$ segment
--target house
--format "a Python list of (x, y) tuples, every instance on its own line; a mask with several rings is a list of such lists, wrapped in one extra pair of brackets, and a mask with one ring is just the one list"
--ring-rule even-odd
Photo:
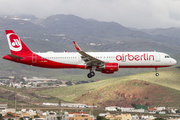
[(69, 112), (69, 120), (94, 120), (94, 116), (92, 115), (90, 115), (82, 111), (80, 112)]
[(131, 114), (121, 114), (122, 116), (122, 120), (132, 120)]
[(48, 120), (45, 118), (34, 118), (31, 120)]
[(67, 112), (56, 112), (57, 117), (60, 117), (61, 119), (62, 120), (69, 120), (69, 113)]
[(34, 116), (37, 115), (36, 111), (34, 111), (31, 109), (26, 113), (29, 113), (30, 116)]
[(136, 114), (137, 115), (132, 115), (132, 120), (138, 120), (139, 118), (140, 117)]
[(21, 117), (25, 120), (29, 120), (31, 117), (29, 113), (22, 113), (20, 117)]
[(164, 115), (166, 114), (166, 111), (160, 111), (159, 114)]
[(122, 120), (122, 116), (120, 115), (109, 114), (104, 118), (111, 120)]
[(175, 114), (178, 109), (173, 109), (172, 107), (171, 112), (172, 113), (174, 113)]
[(4, 116), (3, 114), (3, 119), (6, 120), (10, 120), (8, 119), (15, 120), (16, 120), (20, 118), (20, 116), (11, 112), (7, 112)]
[(6, 113), (11, 112), (11, 113), (15, 113), (15, 109), (13, 108), (8, 108), (2, 111), (2, 112)]
[(117, 115), (109, 114), (104, 118), (112, 120), (132, 120), (132, 118), (131, 114), (125, 114)]
[(14, 115), (12, 116), (3, 116), (3, 119), (5, 120), (9, 120), (9, 119), (13, 120), (17, 120), (19, 118), (14, 116)]
[(50, 111), (51, 112), (48, 111), (46, 112), (45, 112), (41, 115), (44, 115), (40, 117), (44, 117), (45, 115), (46, 119), (47, 120), (57, 120), (56, 112)]

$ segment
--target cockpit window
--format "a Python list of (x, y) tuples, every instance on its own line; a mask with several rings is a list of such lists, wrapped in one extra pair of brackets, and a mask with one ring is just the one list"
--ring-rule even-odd
[(165, 56), (165, 58), (170, 58), (170, 56)]

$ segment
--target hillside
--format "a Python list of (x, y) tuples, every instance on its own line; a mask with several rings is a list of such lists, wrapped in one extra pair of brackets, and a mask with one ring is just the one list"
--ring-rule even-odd
[(159, 70), (160, 76), (156, 77), (154, 71), (127, 76), (116, 78), (108, 79), (100, 81), (93, 83), (79, 85), (67, 87), (63, 87), (38, 91), (38, 94), (49, 95), (58, 97), (60, 99), (73, 102), (80, 102), (98, 105), (102, 107), (110, 105), (115, 105), (130, 106), (132, 102), (137, 104), (137, 103), (145, 105), (154, 106), (161, 106), (159, 105), (168, 106), (175, 106), (179, 105), (180, 96), (180, 87), (179, 89), (180, 84), (179, 75), (180, 70), (177, 66), (177, 68), (173, 68), (163, 69)]
[(6, 87), (0, 86), (0, 103), (3, 104), (8, 104), (8, 107), (14, 107), (14, 100), (16, 95), (17, 106), (20, 107), (18, 108), (25, 106), (23, 107), (27, 107), (31, 106), (35, 107), (38, 105), (36, 104), (42, 105), (42, 101), (45, 102), (57, 102), (60, 100), (56, 98), (56, 97), (40, 95), (36, 94), (36, 91), (42, 89), (40, 90), (45, 89), (50, 89), (48, 88), (41, 88), (27, 89), (21, 88), (23, 89), (18, 89), (10, 87)]
[(179, 36), (180, 29), (177, 27), (178, 28), (174, 27), (170, 27), (172, 28), (166, 28), (162, 29), (164, 28), (150, 29), (144, 29), (140, 30), (148, 34), (155, 35), (159, 35), (166, 36), (174, 38), (180, 38), (180, 34)]

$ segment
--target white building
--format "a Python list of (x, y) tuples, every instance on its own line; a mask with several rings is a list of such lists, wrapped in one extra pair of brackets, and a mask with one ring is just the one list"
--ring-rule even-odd
[(131, 112), (138, 113), (144, 113), (146, 111), (143, 109), (133, 109), (135, 110), (131, 110)]
[(120, 107), (122, 113), (123, 112), (131, 112), (136, 109), (134, 108), (128, 108)]
[(142, 119), (149, 119), (153, 120), (157, 117), (155, 117), (151, 115), (150, 116), (148, 115), (144, 116), (146, 115), (142, 115), (141, 118)]
[(64, 114), (58, 114), (57, 112), (57, 117), (60, 117), (61, 119), (62, 120), (69, 120), (69, 113), (68, 112), (64, 112)]
[(106, 113), (101, 113), (98, 115), (104, 117), (111, 113), (108, 112)]
[(110, 107), (105, 107), (105, 110), (108, 111), (117, 111), (117, 109), (122, 109), (120, 107), (116, 106), (108, 106)]
[(176, 110), (179, 110), (177, 109), (171, 109), (171, 113), (176, 113)]
[(140, 117), (136, 114), (137, 115), (132, 115), (132, 120), (138, 120), (139, 118)]
[(46, 120), (57, 120), (57, 117), (56, 112), (51, 111), (49, 112), (48, 110), (46, 113), (45, 111), (42, 115), (46, 116)]

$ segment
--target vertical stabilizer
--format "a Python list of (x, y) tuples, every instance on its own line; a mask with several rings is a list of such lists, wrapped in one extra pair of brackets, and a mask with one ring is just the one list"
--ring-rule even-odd
[(15, 33), (13, 30), (5, 30), (9, 46), (11, 53), (11, 54), (16, 55), (18, 55), (28, 53), (33, 53), (31, 51), (22, 41)]

